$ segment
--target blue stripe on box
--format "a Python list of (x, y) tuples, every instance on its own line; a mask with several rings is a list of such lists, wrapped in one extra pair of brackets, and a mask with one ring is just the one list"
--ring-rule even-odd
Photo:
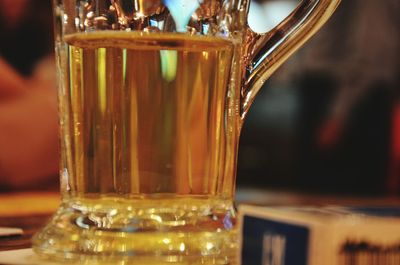
[(307, 265), (307, 259), (309, 239), (309, 230), (307, 227), (248, 216), (244, 216), (242, 236), (243, 236), (242, 253), (242, 265)]

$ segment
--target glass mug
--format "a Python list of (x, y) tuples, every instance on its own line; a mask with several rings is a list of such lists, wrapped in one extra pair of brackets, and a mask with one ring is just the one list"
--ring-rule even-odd
[(234, 202), (236, 161), (240, 129), (252, 101), (265, 80), (297, 49), (322, 26), (339, 4), (339, 0), (303, 0), (287, 18), (270, 32), (259, 34), (252, 31), (247, 24), (249, 0), (54, 0), (56, 56), (59, 87), (58, 91), (61, 129), (61, 182), (62, 204), (47, 226), (33, 238), (33, 249), (41, 255), (58, 259), (85, 260), (131, 260), (149, 264), (175, 263), (188, 264), (200, 263), (233, 264), (237, 245)]

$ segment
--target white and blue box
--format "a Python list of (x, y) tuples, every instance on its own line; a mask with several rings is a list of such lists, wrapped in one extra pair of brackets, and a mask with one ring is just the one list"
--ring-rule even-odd
[(266, 207), (242, 205), (239, 210), (240, 243), (241, 247), (238, 255), (242, 265), (400, 265), (400, 207), (326, 207), (322, 208), (308, 207)]

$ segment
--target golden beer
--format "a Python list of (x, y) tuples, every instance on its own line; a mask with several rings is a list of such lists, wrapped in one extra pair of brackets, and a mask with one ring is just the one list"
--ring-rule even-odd
[(143, 196), (150, 199), (164, 195), (173, 198), (180, 196), (205, 199), (219, 199), (223, 196), (231, 195), (233, 180), (224, 180), (226, 143), (225, 106), (227, 102), (227, 90), (230, 77), (233, 46), (229, 41), (210, 37), (192, 37), (175, 35), (147, 34), (109, 32), (71, 35), (65, 38), (68, 45), (68, 70), (65, 75), (66, 93), (62, 98), (63, 132), (66, 137), (64, 160), (69, 177), (70, 192), (83, 197), (91, 197), (100, 194), (127, 198)]

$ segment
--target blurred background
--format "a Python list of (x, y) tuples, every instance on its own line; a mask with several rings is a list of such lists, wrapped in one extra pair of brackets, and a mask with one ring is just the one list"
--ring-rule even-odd
[[(298, 52), (277, 71), (264, 86), (251, 109), (241, 135), (238, 167), (238, 186), (263, 187), (321, 193), (366, 195), (399, 194), (400, 186), (400, 29), (400, 0), (343, 0), (336, 12), (324, 27)], [(262, 32), (273, 26), (295, 8), (299, 1), (281, 0), (253, 1), (250, 23), (254, 30)]]
[[(400, 15), (400, 0), (343, 0), (338, 10), (321, 31), (275, 73), (265, 84), (248, 114), (242, 133), (239, 150), (237, 181), (239, 188), (253, 188), (300, 191), (313, 193), (363, 195), (400, 195)], [(44, 121), (47, 113), (51, 122), (40, 125), (34, 121), (26, 131), (31, 136), (36, 129), (43, 137), (35, 140), (34, 147), (30, 142), (18, 141), (19, 147), (10, 146), (8, 140), (1, 113), (10, 102), (10, 96), (2, 82), (10, 74), (20, 75), (22, 84), (26, 85), (26, 81), (37, 80), (36, 86), (44, 87), (42, 82), (46, 82), (49, 96), (54, 97), (54, 81), (46, 73), (54, 72), (53, 59), (52, 14), (49, 0), (0, 0), (0, 190), (7, 191), (14, 189), (57, 189), (56, 150), (56, 115), (43, 107), (43, 95), (35, 99), (38, 110), (34, 108), (20, 114), (22, 120), (28, 120), (42, 110)], [(272, 28), (295, 8), (299, 1), (293, 0), (252, 1), (249, 23), (255, 31), (264, 32)], [(4, 164), (17, 160), (15, 172), (4, 170)], [(52, 147), (45, 150), (39, 148), (53, 138)], [(31, 165), (22, 170), (23, 159), (32, 159)], [(20, 150), (12, 156), (8, 150)], [(17, 117), (11, 113), (8, 117)]]

